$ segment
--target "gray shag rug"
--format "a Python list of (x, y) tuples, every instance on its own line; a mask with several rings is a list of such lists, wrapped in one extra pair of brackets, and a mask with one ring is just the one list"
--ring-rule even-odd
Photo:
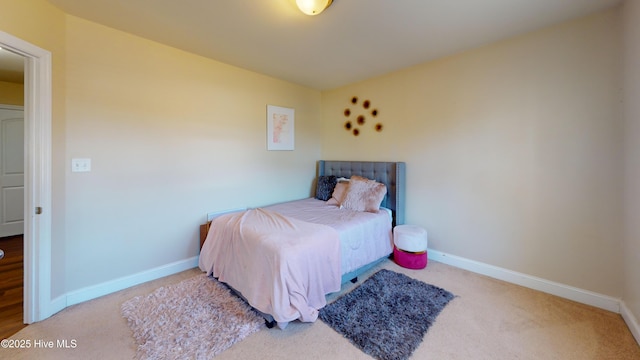
[(422, 341), (425, 334), (443, 308), (453, 299), (454, 295), (445, 290), (398, 273), (384, 269), (375, 273), (361, 285), (320, 310), (319, 318), (367, 354), (379, 360), (407, 360)]
[(212, 278), (202, 274), (173, 285), (162, 287), (147, 295), (135, 297), (122, 304), (122, 314), (127, 320), (138, 346), (136, 357), (140, 359), (210, 359), (244, 338), (264, 328), (264, 320), (243, 301), (231, 293), (229, 289)]

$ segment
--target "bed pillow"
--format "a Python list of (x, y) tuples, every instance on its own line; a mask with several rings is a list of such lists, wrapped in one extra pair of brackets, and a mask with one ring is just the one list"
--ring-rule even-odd
[(387, 188), (384, 184), (359, 176), (352, 176), (343, 201), (340, 204), (342, 208), (350, 209), (355, 211), (378, 212), (382, 201), (387, 192)]
[(316, 190), (316, 199), (326, 201), (330, 199), (331, 197), (337, 182), (337, 177), (333, 175), (328, 176), (319, 176), (318, 178)]
[(348, 185), (349, 187), (349, 182), (343, 182), (338, 182), (335, 187), (331, 198), (327, 201), (327, 205), (336, 205), (340, 206), (341, 203), (347, 191)]

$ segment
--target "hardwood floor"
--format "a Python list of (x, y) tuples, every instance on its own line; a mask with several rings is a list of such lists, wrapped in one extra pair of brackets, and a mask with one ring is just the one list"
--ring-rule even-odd
[(9, 237), (0, 238), (0, 249), (4, 250), (5, 254), (4, 258), (0, 260), (0, 339), (5, 339), (27, 326), (23, 324), (23, 281), (24, 277), (23, 262), (23, 235), (18, 235)]

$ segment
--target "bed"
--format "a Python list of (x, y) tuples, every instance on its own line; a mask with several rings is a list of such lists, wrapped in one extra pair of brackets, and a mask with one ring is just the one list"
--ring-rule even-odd
[[(405, 163), (396, 162), (328, 161), (318, 161), (316, 197), (224, 214), (201, 226), (201, 252), (199, 263), (201, 269), (227, 285), (264, 316), (268, 327), (276, 324), (282, 329), (292, 320), (311, 322), (317, 320), (318, 310), (326, 305), (326, 294), (338, 291), (344, 282), (355, 281), (360, 274), (392, 254), (392, 227), (404, 223), (404, 205)], [(358, 186), (364, 186), (371, 196), (375, 192), (374, 209), (369, 196), (367, 201), (353, 200), (362, 194), (355, 194)], [(330, 192), (331, 198), (319, 194), (329, 180), (335, 182)], [(381, 183), (386, 191), (381, 196)], [(334, 197), (341, 195), (341, 201)], [(338, 194), (339, 190), (348, 192)]]

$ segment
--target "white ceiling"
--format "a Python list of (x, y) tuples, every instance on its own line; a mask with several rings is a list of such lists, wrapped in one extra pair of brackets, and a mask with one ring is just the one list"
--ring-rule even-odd
[(67, 13), (223, 62), (292, 82), (321, 90), (334, 88), (459, 52), (601, 10), (618, 4), (623, 0), (334, 0), (333, 5), (320, 15), (308, 17), (297, 10), (294, 0), (48, 0)]

